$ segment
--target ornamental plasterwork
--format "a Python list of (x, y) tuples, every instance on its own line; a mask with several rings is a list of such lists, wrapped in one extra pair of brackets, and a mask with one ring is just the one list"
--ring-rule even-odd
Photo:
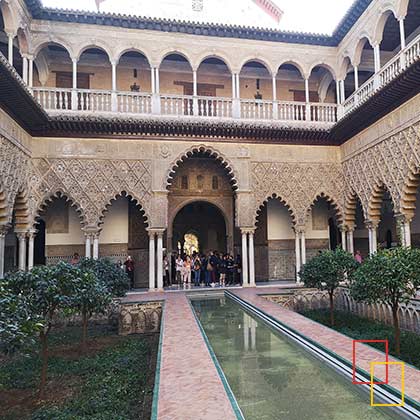
[(291, 212), (296, 226), (305, 227), (311, 207), (319, 196), (324, 196), (336, 206), (338, 219), (341, 219), (344, 213), (344, 180), (340, 164), (320, 163), (294, 163), (272, 162), (252, 162), (252, 188), (254, 192), (254, 214), (256, 215), (259, 208), (269, 198), (275, 195), (287, 205)]
[(32, 164), (32, 170), (30, 194), (30, 205), (32, 217), (36, 217), (45, 202), (50, 198), (60, 192), (68, 198), (80, 212), (84, 225), (98, 226), (104, 211), (113, 199), (124, 191), (135, 199), (142, 206), (147, 218), (150, 214), (152, 193), (151, 192), (151, 160), (121, 160), (77, 159), (33, 159)]
[(369, 219), (368, 209), (378, 187), (384, 186), (388, 189), (392, 198), (394, 205), (394, 213), (404, 213), (401, 203), (404, 196), (404, 188), (409, 178), (410, 173), (418, 171), (420, 163), (420, 121), (405, 129), (349, 159), (343, 163), (343, 169), (347, 185), (347, 194), (357, 193), (365, 213), (366, 218)]
[(7, 220), (10, 224), (16, 195), (20, 189), (26, 190), (27, 183), (28, 165), (29, 157), (18, 147), (0, 135), (0, 191), (5, 191), (5, 203), (0, 203), (7, 209), (6, 214)]

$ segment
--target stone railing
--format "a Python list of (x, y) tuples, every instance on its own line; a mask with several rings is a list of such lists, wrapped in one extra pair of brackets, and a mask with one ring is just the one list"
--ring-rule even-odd
[(246, 99), (236, 99), (221, 97), (210, 97), (166, 94), (154, 95), (149, 93), (95, 90), (33, 87), (32, 91), (35, 98), (46, 111), (53, 113), (85, 112), (91, 114), (101, 114), (157, 115), (183, 117), (200, 117), (251, 120), (269, 120), (291, 122), (307, 122), (333, 125), (337, 120), (337, 105), (329, 103), (305, 103), (299, 102)]
[(377, 74), (374, 75), (362, 85), (347, 99), (343, 103), (343, 116), (351, 112), (382, 88), (387, 85), (397, 77), (409, 66), (420, 59), (420, 33), (401, 51), (391, 60), (384, 65)]
[[(378, 321), (392, 326), (392, 313), (389, 305), (381, 304), (374, 304), (358, 303), (351, 297), (349, 289), (345, 287), (341, 287), (336, 291), (335, 298), (335, 309), (350, 312), (359, 316)], [(329, 297), (327, 292), (314, 289), (305, 289), (301, 290), (294, 290), (289, 293), (272, 295), (264, 295), (265, 298), (295, 311), (299, 311), (307, 309), (320, 309), (329, 307)], [(411, 299), (407, 305), (401, 305), (399, 312), (400, 328), (420, 334), (420, 299)]]

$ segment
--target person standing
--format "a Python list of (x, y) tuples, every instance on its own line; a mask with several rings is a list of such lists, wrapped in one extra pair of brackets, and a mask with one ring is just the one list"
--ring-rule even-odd
[(208, 256), (205, 260), (205, 265), (206, 269), (205, 274), (205, 285), (206, 287), (210, 287), (212, 281), (212, 277), (213, 267), (211, 263), (211, 259), (212, 253), (211, 251)]
[(220, 260), (219, 264), (220, 280), (220, 287), (225, 287), (226, 285), (227, 264), (227, 255), (223, 255)]
[(198, 253), (195, 257), (193, 264), (194, 274), (194, 285), (199, 287), (200, 285), (201, 266), (201, 262)]
[(176, 283), (179, 285), (177, 286), (181, 286), (182, 282), (182, 275), (181, 275), (183, 268), (183, 261), (180, 255), (178, 253), (178, 255), (175, 262), (176, 276)]
[(354, 257), (356, 261), (360, 264), (364, 261), (363, 260), (360, 250), (357, 250), (355, 254), (355, 257)]
[(169, 261), (167, 256), (165, 255), (163, 259), (163, 264), (164, 282), (164, 287), (168, 287), (172, 284), (170, 284), (169, 267)]
[(124, 263), (125, 267), (126, 274), (128, 275), (130, 282), (130, 288), (132, 289), (134, 286), (134, 262), (130, 255), (129, 255)]
[(182, 273), (182, 279), (184, 287), (190, 287), (191, 283), (191, 260), (189, 256), (186, 256), (183, 264)]
[(242, 262), (241, 257), (238, 253), (235, 261), (236, 271), (236, 276), (235, 283), (238, 284), (242, 285), (243, 280), (242, 273)]

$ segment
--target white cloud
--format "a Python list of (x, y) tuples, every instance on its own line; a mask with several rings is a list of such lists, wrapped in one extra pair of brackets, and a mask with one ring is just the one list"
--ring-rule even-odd
[[(331, 34), (339, 22), (353, 2), (353, 0), (275, 0), (275, 3), (285, 12), (279, 28), (283, 30)], [(102, 11), (126, 14), (143, 15), (145, 8), (139, 7), (144, 0), (105, 0), (101, 7)], [(96, 11), (95, 0), (73, 0), (70, 2), (67, 0), (42, 0), (43, 4), (48, 7), (74, 9), (92, 11)], [(150, 17), (153, 13), (155, 17), (162, 17), (163, 12), (159, 6), (159, 0), (154, 0), (152, 8), (150, 7), (152, 0), (147, 0), (147, 7)], [(224, 17), (222, 13), (217, 20), (221, 23), (231, 23), (229, 15)], [(251, 0), (225, 0), (230, 3), (237, 3), (239, 8), (246, 1), (253, 1)], [(173, 0), (172, 3), (176, 4), (178, 0)]]

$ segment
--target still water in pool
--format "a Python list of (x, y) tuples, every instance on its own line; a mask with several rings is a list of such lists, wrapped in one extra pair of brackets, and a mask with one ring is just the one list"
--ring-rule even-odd
[(273, 331), (263, 322), (251, 316), (229, 298), (222, 297), (215, 299), (193, 299), (192, 304), (229, 384), (244, 415), (247, 420), (269, 420), (273, 419), (301, 420), (308, 419), (343, 420), (398, 419), (403, 418), (389, 408), (370, 407), (369, 395), (297, 344), (285, 336)]

